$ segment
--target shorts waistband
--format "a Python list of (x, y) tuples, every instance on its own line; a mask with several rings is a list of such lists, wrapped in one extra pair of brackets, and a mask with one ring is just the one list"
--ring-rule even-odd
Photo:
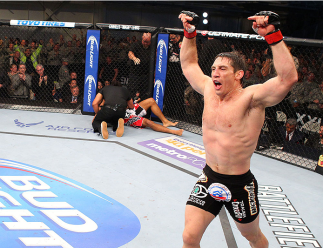
[(254, 180), (254, 175), (252, 174), (250, 170), (249, 169), (246, 173), (239, 175), (228, 175), (219, 173), (214, 171), (206, 164), (203, 170), (208, 177), (219, 180), (224, 183), (229, 183), (233, 184), (236, 183), (240, 182), (239, 183), (251, 181), (253, 178)]

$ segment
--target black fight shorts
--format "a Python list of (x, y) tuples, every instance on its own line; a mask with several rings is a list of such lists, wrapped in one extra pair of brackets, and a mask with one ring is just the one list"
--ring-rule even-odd
[(216, 216), (218, 215), (223, 205), (224, 205), (234, 220), (240, 223), (249, 223), (256, 219), (259, 213), (258, 188), (258, 184), (253, 174), (249, 171), (242, 175), (226, 175), (220, 174), (214, 171), (207, 165), (206, 165), (202, 173), (194, 187), (186, 204), (195, 206), (211, 213)]

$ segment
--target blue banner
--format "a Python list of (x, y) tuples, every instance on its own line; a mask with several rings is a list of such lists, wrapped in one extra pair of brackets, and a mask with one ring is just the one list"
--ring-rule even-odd
[[(168, 48), (169, 34), (159, 34), (158, 36), (157, 51), (156, 68), (155, 73), (155, 77), (154, 92), (153, 97), (161, 110), (163, 110), (163, 102), (164, 94), (166, 79), (167, 66), (168, 58)], [(155, 117), (154, 113), (151, 117)]]
[(88, 30), (87, 32), (86, 53), (85, 70), (84, 89), (83, 108), (83, 112), (95, 113), (92, 106), (92, 103), (96, 95), (97, 82), (98, 66), (99, 53), (100, 41), (100, 30)]

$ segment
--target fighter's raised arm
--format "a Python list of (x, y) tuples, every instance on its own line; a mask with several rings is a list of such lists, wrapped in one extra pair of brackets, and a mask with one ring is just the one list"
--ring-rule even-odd
[(282, 101), (290, 90), (293, 84), (297, 82), (297, 71), (291, 54), (283, 40), (283, 35), (279, 29), (280, 21), (278, 14), (268, 11), (261, 11), (255, 15), (248, 18), (248, 19), (253, 21), (253, 28), (255, 32), (264, 37), (272, 50), (274, 66), (277, 73), (277, 76), (269, 80), (263, 84), (256, 85), (253, 99), (255, 103), (259, 103), (267, 107), (275, 105)]
[(182, 11), (179, 16), (183, 24), (184, 30), (184, 37), (180, 53), (180, 57), (181, 65), (183, 73), (188, 81), (194, 89), (198, 92), (203, 95), (204, 91), (205, 84), (207, 81), (211, 81), (211, 78), (205, 75), (201, 69), (198, 64), (198, 60), (196, 42), (196, 27), (200, 18), (194, 13), (187, 11)]

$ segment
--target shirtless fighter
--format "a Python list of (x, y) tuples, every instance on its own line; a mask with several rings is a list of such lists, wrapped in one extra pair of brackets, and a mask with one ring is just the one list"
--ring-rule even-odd
[(258, 137), (264, 122), (265, 114), (265, 108), (278, 104), (287, 94), (297, 79), (297, 73), (293, 59), (283, 40), (283, 36), (278, 28), (280, 23), (279, 16), (275, 13), (268, 11), (262, 11), (247, 19), (253, 21), (252, 27), (259, 35), (264, 37), (272, 50), (274, 65), (278, 75), (263, 84), (253, 85), (243, 89), (241, 85), (241, 80), (244, 76), (245, 62), (241, 56), (233, 52), (229, 53), (221, 53), (216, 57), (212, 67), (211, 77), (204, 75), (198, 64), (198, 60), (196, 44), (196, 32), (195, 28), (198, 18), (194, 12), (182, 11), (179, 16), (184, 26), (184, 38), (180, 54), (180, 59), (183, 72), (188, 81), (195, 90), (204, 96), (203, 131), (203, 141), (206, 153), (206, 165), (193, 190), (187, 202), (185, 213), (185, 226), (183, 234), (183, 247), (198, 247), (203, 234), (210, 223), (219, 213), (220, 209), (224, 205), (234, 220), (241, 234), (248, 240), (251, 247), (262, 248), (268, 247), (268, 241), (261, 231), (259, 225), (259, 204), (257, 196), (258, 187), (257, 182), (250, 170), (250, 161), (257, 144)]

